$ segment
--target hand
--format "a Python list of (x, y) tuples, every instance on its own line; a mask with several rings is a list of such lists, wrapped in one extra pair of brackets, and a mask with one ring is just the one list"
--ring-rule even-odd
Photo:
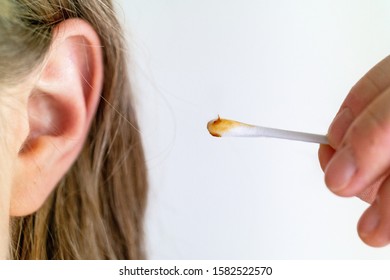
[(328, 131), (329, 145), (321, 145), (319, 151), (319, 158), (321, 166), (325, 173), (325, 182), (331, 191), (340, 196), (357, 196), (372, 204), (363, 214), (358, 224), (358, 232), (361, 239), (370, 246), (379, 247), (387, 245), (390, 241), (390, 55), (374, 67), (358, 81), (348, 94)]

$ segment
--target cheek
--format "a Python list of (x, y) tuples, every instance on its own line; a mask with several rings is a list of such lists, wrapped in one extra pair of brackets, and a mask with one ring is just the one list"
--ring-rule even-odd
[[(0, 207), (5, 206), (9, 204), (8, 198), (10, 193), (11, 181), (15, 160), (11, 157), (12, 154), (9, 148), (8, 143), (9, 142), (6, 138), (7, 129), (4, 125), (3, 119), (0, 119)], [(0, 209), (0, 212), (7, 210), (5, 209)]]
[(21, 148), (28, 135), (29, 128), (27, 112), (23, 109), (23, 103), (19, 102), (16, 105), (14, 101), (13, 104), (5, 104), (0, 102), (0, 133), (2, 141), (1, 140), (0, 146), (9, 153), (9, 160), (16, 159)]
[(25, 113), (23, 115), (22, 103), (11, 102), (7, 104), (3, 99), (0, 99), (0, 204), (0, 208), (6, 207), (4, 209), (0, 209), (4, 213), (8, 213), (9, 209), (11, 195), (12, 191), (13, 181), (17, 164), (19, 152), (28, 133), (28, 119)]
[[(18, 85), (10, 87), (0, 86), (0, 177), (4, 181), (12, 179), (20, 150), (28, 135), (29, 129), (27, 109), (28, 97), (32, 89), (33, 82), (32, 78), (27, 78)], [(5, 181), (2, 186), (7, 184)], [(5, 179), (9, 177), (10, 179)]]
[[(15, 104), (16, 102), (8, 105), (2, 98), (0, 101), (0, 196), (4, 198), (9, 196), (13, 178), (15, 173), (15, 168), (20, 150), (28, 134), (28, 119), (26, 114), (23, 114), (22, 105), (21, 103)], [(7, 201), (1, 201), (2, 205), (7, 205)]]
[[(13, 124), (13, 120), (6, 122), (2, 114), (0, 114), (0, 187), (2, 192), (7, 184), (12, 174), (15, 161), (15, 157), (14, 156), (16, 147), (15, 142), (9, 134), (11, 133), (10, 128), (9, 130), (10, 125), (8, 124)], [(0, 195), (4, 195), (2, 193)]]
[(9, 243), (8, 237), (9, 227), (9, 215), (10, 203), (12, 187), (12, 182), (13, 162), (15, 162), (11, 160), (11, 154), (9, 149), (6, 144), (4, 136), (6, 132), (3, 119), (0, 119), (0, 258), (4, 260), (7, 256), (8, 247)]

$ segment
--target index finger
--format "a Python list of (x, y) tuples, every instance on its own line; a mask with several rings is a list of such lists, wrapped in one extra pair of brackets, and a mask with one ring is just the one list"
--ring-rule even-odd
[(381, 61), (362, 77), (352, 88), (342, 104), (337, 114), (328, 131), (328, 138), (331, 146), (336, 149), (338, 148), (346, 132), (351, 124), (360, 113), (379, 95), (390, 86), (390, 56), (388, 56)]

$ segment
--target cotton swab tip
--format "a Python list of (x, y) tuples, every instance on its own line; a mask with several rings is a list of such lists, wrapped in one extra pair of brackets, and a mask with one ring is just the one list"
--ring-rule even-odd
[(324, 144), (328, 144), (328, 140), (326, 135), (322, 135), (314, 134), (303, 132), (293, 131), (271, 128), (247, 124), (232, 120), (222, 119), (218, 116), (218, 118), (214, 120), (209, 121), (207, 125), (207, 129), (212, 136), (219, 137), (266, 137), (277, 138), (300, 141), (317, 143)]
[(247, 128), (254, 128), (254, 126), (243, 123), (237, 121), (225, 119), (221, 119), (219, 115), (218, 118), (214, 120), (209, 121), (207, 125), (207, 128), (210, 134), (215, 137), (232, 136), (233, 136), (234, 132), (238, 132), (242, 129), (239, 128), (249, 129)]

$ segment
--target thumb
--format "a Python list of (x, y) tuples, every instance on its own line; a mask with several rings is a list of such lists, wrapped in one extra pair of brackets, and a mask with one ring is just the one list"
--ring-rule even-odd
[(343, 196), (353, 196), (359, 194), (367, 187), (379, 179), (390, 167), (390, 153), (389, 149), (390, 143), (390, 112), (389, 108), (390, 100), (390, 87), (381, 94), (376, 97), (354, 120), (347, 130), (338, 149), (326, 167), (325, 172), (325, 182), (330, 189), (337, 194)]

